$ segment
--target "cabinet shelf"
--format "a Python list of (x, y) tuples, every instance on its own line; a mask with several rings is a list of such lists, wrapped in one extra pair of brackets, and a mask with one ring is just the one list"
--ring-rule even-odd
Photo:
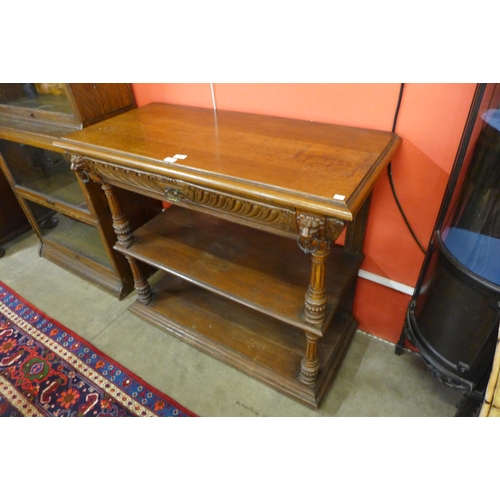
[(134, 232), (136, 242), (126, 249), (117, 244), (115, 249), (127, 255), (178, 276), (199, 286), (291, 325), (318, 335), (323, 334), (336, 311), (342, 297), (358, 271), (363, 256), (345, 253), (341, 246), (333, 245), (327, 265), (327, 289), (328, 305), (326, 318), (323, 325), (315, 326), (302, 321), (305, 290), (309, 282), (310, 272), (310, 258), (301, 252), (294, 240), (235, 224), (215, 217), (174, 206), (166, 210)]
[(32, 202), (45, 207), (51, 210), (59, 212), (67, 216), (78, 220), (92, 226), (97, 226), (99, 222), (97, 216), (91, 213), (86, 203), (83, 203), (81, 206), (77, 207), (57, 201), (34, 191), (18, 186), (14, 186), (13, 191), (21, 198), (28, 202)]
[(299, 379), (300, 363), (303, 356), (305, 341), (302, 332), (282, 322), (194, 285), (176, 276), (167, 275), (151, 288), (156, 297), (147, 306), (136, 300), (129, 308), (131, 312), (154, 325), (167, 330), (178, 338), (249, 375), (258, 379), (284, 394), (314, 408), (319, 407), (339, 367), (358, 324), (352, 316), (338, 313), (334, 317), (319, 344), (318, 357), (321, 368), (316, 385), (307, 387)]

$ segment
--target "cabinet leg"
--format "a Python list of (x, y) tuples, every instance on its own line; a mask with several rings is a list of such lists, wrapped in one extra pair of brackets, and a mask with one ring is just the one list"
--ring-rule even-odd
[(127, 256), (126, 257), (130, 265), (134, 281), (134, 286), (136, 291), (138, 295), (138, 301), (146, 305), (155, 297), (151, 290), (148, 281), (144, 276), (136, 260), (133, 257)]
[(404, 331), (403, 331), (395, 347), (395, 354), (399, 356), (399, 355), (403, 354), (404, 350), (405, 343), (406, 337)]
[(107, 198), (112, 217), (114, 230), (117, 237), (117, 244), (126, 247), (130, 246), (134, 240), (133, 234), (128, 220), (122, 211), (117, 198), (111, 185), (104, 183), (103, 182), (102, 187)]
[(403, 354), (406, 341), (408, 337), (407, 330), (407, 324), (405, 319), (405, 325), (404, 323), (403, 328), (399, 339), (395, 347), (395, 354), (399, 356), (399, 355)]
[(305, 331), (306, 341), (306, 347), (305, 354), (301, 362), (300, 371), (300, 379), (303, 384), (308, 385), (315, 385), (319, 371), (319, 360), (317, 354), (317, 347), (318, 337), (315, 335)]
[[(325, 276), (326, 260), (330, 251), (331, 242), (336, 240), (344, 229), (344, 222), (333, 218), (324, 218), (304, 213), (298, 213), (296, 220), (299, 235), (297, 240), (299, 248), (307, 254), (311, 254), (312, 264), (310, 282), (305, 295), (304, 314), (304, 320), (308, 323), (315, 326), (322, 326), (325, 321), (327, 305), (327, 300), (325, 282)], [(299, 379), (306, 385), (315, 385), (319, 372), (319, 361), (317, 353), (317, 344), (319, 336), (309, 332), (305, 332), (306, 340), (306, 351), (301, 363)]]
[[(312, 265), (310, 283), (305, 296), (304, 314), (306, 322), (316, 325), (322, 325), (325, 319), (327, 302), (325, 283), (325, 262), (330, 250), (330, 246), (329, 241), (321, 239), (317, 241), (317, 246), (315, 250), (311, 252)], [(319, 361), (317, 355), (317, 348), (318, 336), (310, 333), (306, 331), (306, 351), (301, 363), (300, 380), (307, 385), (314, 385), (316, 381), (319, 371)]]
[[(113, 227), (118, 241), (115, 243), (124, 247), (129, 247), (134, 241), (134, 236), (128, 220), (123, 213), (117, 198), (111, 185), (103, 183), (102, 188), (106, 196), (113, 221)], [(126, 255), (134, 280), (134, 287), (137, 293), (137, 301), (147, 304), (152, 300), (154, 296), (149, 285), (148, 281), (144, 276), (139, 265), (135, 259)]]
[(330, 250), (329, 242), (324, 240), (319, 240), (317, 249), (311, 253), (312, 266), (310, 283), (305, 296), (305, 318), (308, 323), (316, 325), (320, 325), (324, 322), (327, 302), (325, 286), (325, 262)]
[[(113, 226), (117, 239), (117, 244), (126, 247), (130, 246), (134, 241), (134, 239), (130, 224), (128, 220), (123, 213), (117, 198), (111, 185), (103, 183), (102, 188), (107, 198), (113, 221)], [(138, 301), (147, 305), (154, 297), (147, 280), (144, 276), (136, 260), (132, 257), (126, 256), (129, 263), (134, 281), (134, 286), (138, 296)]]

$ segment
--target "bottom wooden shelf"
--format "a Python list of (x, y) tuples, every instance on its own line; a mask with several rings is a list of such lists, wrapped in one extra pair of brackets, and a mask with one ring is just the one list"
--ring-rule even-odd
[(305, 386), (298, 378), (301, 360), (305, 349), (305, 336), (301, 330), (203, 289), (173, 275), (166, 275), (152, 289), (156, 296), (147, 306), (137, 301), (130, 306), (130, 311), (144, 319), (218, 359), (269, 385), (280, 392), (314, 408), (318, 408), (332, 382), (357, 327), (357, 323), (353, 317), (339, 312), (335, 316), (330, 326), (318, 343), (318, 355), (320, 363), (320, 373), (315, 386)]

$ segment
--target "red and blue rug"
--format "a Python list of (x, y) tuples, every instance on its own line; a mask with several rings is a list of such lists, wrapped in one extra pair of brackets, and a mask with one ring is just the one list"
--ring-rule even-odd
[(174, 417), (197, 416), (170, 398), (152, 387), (122, 366), (98, 350), (86, 341), (51, 318), (23, 299), (0, 281), (0, 416), (7, 417), (35, 416), (42, 417), (124, 417), (141, 416)]

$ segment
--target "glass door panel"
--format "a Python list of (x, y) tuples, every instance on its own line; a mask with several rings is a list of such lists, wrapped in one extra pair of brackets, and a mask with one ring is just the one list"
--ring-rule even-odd
[[(39, 226), (44, 239), (58, 244), (90, 259), (110, 269), (114, 269), (111, 260), (102, 242), (97, 228), (93, 227), (55, 211), (50, 211), (50, 217), (47, 217), (48, 213), (48, 209), (35, 203), (27, 201), (28, 205), (35, 216), (39, 221)], [(45, 217), (43, 219), (39, 218), (42, 213)]]
[(17, 185), (31, 190), (51, 200), (64, 203), (88, 212), (88, 208), (82, 191), (75, 175), (70, 166), (69, 157), (60, 153), (8, 141), (0, 141), (0, 150)]
[(68, 115), (72, 116), (73, 110), (67, 95), (65, 85), (58, 83), (9, 83), (0, 85), (0, 105), (27, 110), (38, 111)]

